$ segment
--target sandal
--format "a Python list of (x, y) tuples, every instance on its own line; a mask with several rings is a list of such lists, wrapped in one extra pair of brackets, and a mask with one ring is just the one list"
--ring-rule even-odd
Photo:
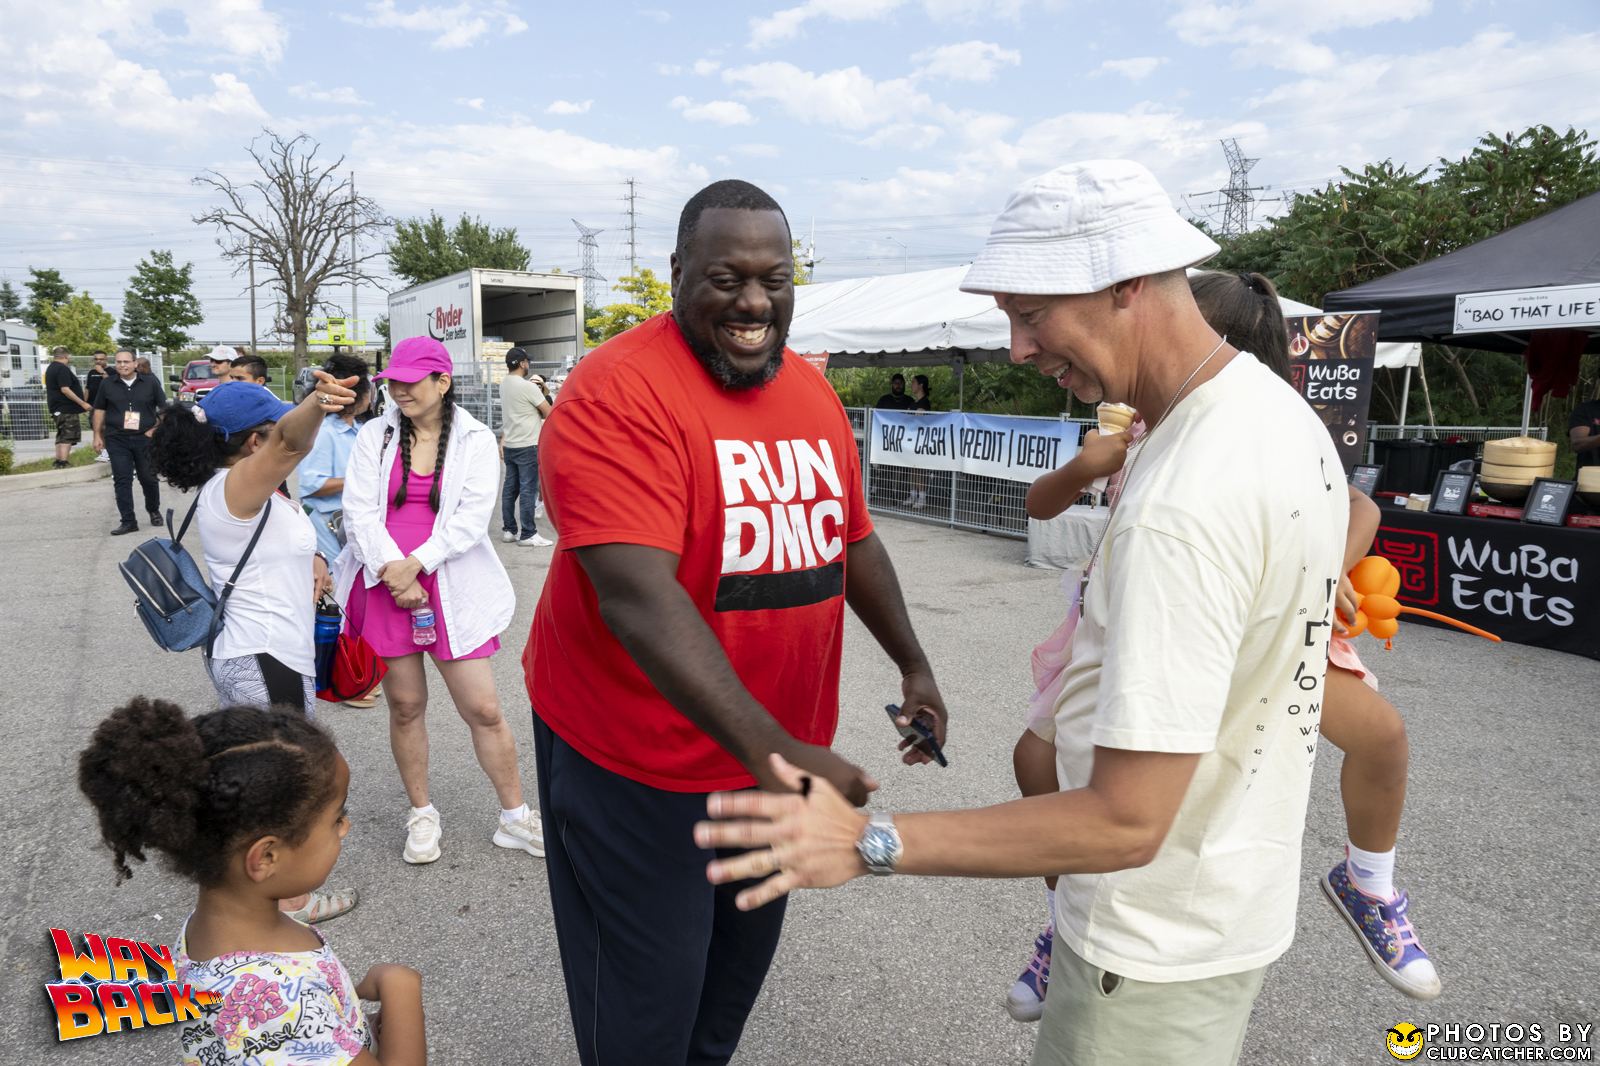
[(330, 920), (354, 909), (360, 897), (355, 889), (337, 890), (316, 889), (311, 891), (305, 905), (295, 910), (283, 912), (288, 916), (304, 924), (314, 924)]

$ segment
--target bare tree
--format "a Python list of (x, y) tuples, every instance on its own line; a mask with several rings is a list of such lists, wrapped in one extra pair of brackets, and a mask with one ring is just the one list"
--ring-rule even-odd
[[(195, 184), (215, 189), (226, 202), (194, 218), (196, 224), (217, 226), (220, 252), (242, 271), (252, 256), (284, 294), (283, 316), (292, 335), (297, 369), (308, 362), (308, 317), (327, 304), (318, 295), (329, 284), (379, 280), (366, 267), (384, 254), (381, 241), (372, 240), (392, 224), (370, 198), (355, 195), (352, 176), (339, 174), (345, 158), (325, 164), (317, 162), (320, 145), (304, 133), (287, 140), (268, 128), (247, 149), (262, 176), (241, 185), (217, 171), (209, 171), (193, 179)], [(365, 244), (372, 252), (358, 251)]]

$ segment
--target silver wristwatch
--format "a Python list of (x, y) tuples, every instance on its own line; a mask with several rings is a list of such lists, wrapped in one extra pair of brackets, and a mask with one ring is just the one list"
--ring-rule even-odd
[(858, 852), (871, 875), (892, 875), (902, 855), (902, 841), (891, 814), (885, 813), (874, 813), (855, 844)]

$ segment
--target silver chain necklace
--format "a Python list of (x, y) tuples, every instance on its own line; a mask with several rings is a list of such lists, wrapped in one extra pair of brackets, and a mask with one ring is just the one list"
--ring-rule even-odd
[(1079, 601), (1081, 611), (1082, 595), (1112, 524), (1117, 509), (1126, 491), (1137, 463), (1154, 431), (1173, 410), (1190, 384), (1198, 374), (1227, 343), (1227, 336), (1223, 335), (1216, 346), (1189, 374), (1179, 386), (1161, 415), (1149, 425), (1135, 446), (1137, 450), (1133, 452), (1127, 463), (1121, 487), (1115, 499), (1111, 501), (1107, 522), (1096, 542), (1091, 558), (1085, 569), (1083, 579), (1080, 584)]

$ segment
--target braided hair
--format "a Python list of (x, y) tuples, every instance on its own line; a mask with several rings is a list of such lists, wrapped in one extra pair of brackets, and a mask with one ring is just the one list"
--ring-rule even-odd
[(337, 751), (330, 736), (298, 710), (227, 707), (192, 719), (173, 703), (139, 696), (101, 721), (79, 758), (78, 785), (97, 812), (103, 841), (112, 849), (118, 884), (130, 877), (129, 858), (144, 862), (147, 848), (163, 852), (175, 872), (206, 887), (220, 883), (236, 850), (268, 835), (279, 836), (292, 845), (302, 842), (310, 830), (313, 816), (333, 799)]
[[(435, 514), (439, 513), (442, 482), (455, 407), (455, 383), (453, 378), (442, 399), (440, 435), (433, 483), (428, 503)], [(403, 412), (399, 417), (400, 427), (401, 482), (392, 502), (395, 509), (403, 506), (406, 500), (411, 467), (410, 454), (416, 432), (415, 426)], [(435, 373), (432, 378), (437, 379), (440, 375)]]

